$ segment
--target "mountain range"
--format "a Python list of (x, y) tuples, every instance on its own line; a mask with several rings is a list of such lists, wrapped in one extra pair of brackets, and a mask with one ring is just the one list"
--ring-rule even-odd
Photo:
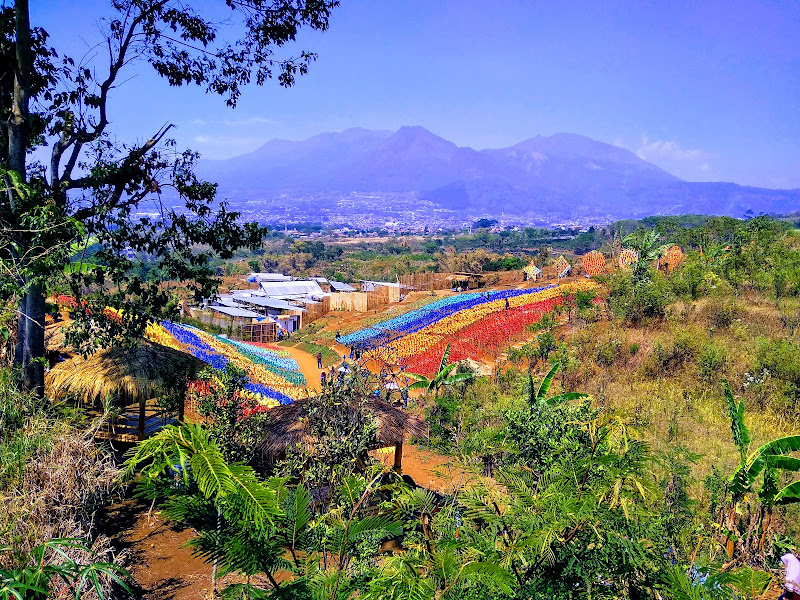
[(547, 215), (551, 220), (599, 217), (615, 219), (658, 214), (704, 213), (741, 217), (747, 213), (783, 213), (800, 207), (800, 190), (778, 190), (741, 186), (733, 183), (684, 181), (644, 160), (628, 150), (579, 135), (566, 133), (534, 137), (507, 148), (479, 150), (457, 145), (418, 126), (404, 126), (394, 132), (352, 128), (339, 133), (324, 133), (302, 141), (273, 140), (251, 153), (224, 160), (202, 160), (198, 165), (198, 174), (219, 184), (220, 196), (228, 198), (233, 208), (240, 202), (250, 204), (300, 196), (335, 197), (355, 193), (414, 194), (427, 205), (458, 214), (485, 215)]

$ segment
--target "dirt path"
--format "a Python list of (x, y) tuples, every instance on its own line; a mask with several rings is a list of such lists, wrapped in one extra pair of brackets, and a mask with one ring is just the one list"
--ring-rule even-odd
[[(159, 516), (158, 511), (150, 512), (148, 504), (135, 500), (125, 500), (110, 506), (107, 510), (105, 518), (113, 535), (114, 544), (117, 550), (127, 554), (125, 565), (131, 573), (139, 589), (134, 590), (136, 597), (142, 600), (203, 600), (211, 598), (211, 566), (200, 558), (192, 555), (191, 549), (183, 546), (195, 536), (191, 529), (180, 530), (172, 528)], [(229, 577), (221, 581), (221, 585), (238, 582), (237, 578)]]
[[(413, 445), (406, 442), (403, 446), (402, 473), (411, 477), (417, 485), (432, 490), (442, 493), (451, 493), (477, 480), (477, 477), (457, 465), (454, 459)], [(371, 453), (388, 468), (392, 468), (394, 456), (394, 448), (390, 448), (383, 452), (379, 451)]]
[(320, 390), (320, 369), (317, 368), (317, 362), (316, 357), (306, 352), (295, 347), (286, 346), (282, 346), (281, 349), (288, 351), (292, 358), (296, 360), (300, 369), (306, 379), (308, 389)]

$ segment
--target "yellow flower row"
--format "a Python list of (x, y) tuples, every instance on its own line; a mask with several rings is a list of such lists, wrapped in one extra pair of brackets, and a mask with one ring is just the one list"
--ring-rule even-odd
[[(424, 351), (440, 341), (443, 336), (450, 336), (495, 312), (503, 311), (506, 306), (506, 299), (502, 299), (484, 303), (452, 314), (418, 331), (391, 342), (389, 346), (395, 349), (400, 357), (409, 357)], [(508, 298), (509, 308), (515, 308), (576, 293), (578, 291), (598, 290), (599, 285), (591, 280), (566, 283), (529, 294), (525, 294)]]
[(180, 351), (184, 351), (184, 349), (180, 343), (175, 339), (173, 335), (166, 330), (162, 325), (155, 323), (149, 323), (146, 328), (145, 332), (145, 336), (149, 341)]

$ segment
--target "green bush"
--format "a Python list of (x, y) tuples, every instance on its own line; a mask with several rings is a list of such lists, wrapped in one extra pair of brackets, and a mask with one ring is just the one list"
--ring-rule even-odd
[(710, 325), (715, 328), (727, 328), (735, 321), (741, 317), (741, 309), (733, 298), (713, 298), (710, 302), (707, 309), (707, 318)]
[(598, 295), (594, 291), (588, 290), (586, 291), (579, 291), (576, 293), (575, 300), (576, 304), (579, 309), (590, 309), (594, 307), (592, 303)]
[(727, 351), (725, 347), (712, 341), (710, 341), (702, 347), (697, 358), (697, 362), (700, 370), (700, 375), (701, 379), (707, 382), (713, 382), (720, 376), (727, 363)]
[(708, 273), (707, 267), (696, 260), (687, 259), (675, 270), (670, 279), (674, 295), (687, 299), (695, 300), (702, 296), (707, 289), (703, 284), (705, 275)]
[(683, 331), (677, 334), (671, 343), (656, 342), (652, 351), (643, 364), (643, 369), (646, 374), (652, 377), (658, 377), (673, 373), (678, 369), (682, 368), (688, 363), (693, 360), (699, 351), (697, 339), (695, 332)]
[(635, 280), (630, 274), (618, 272), (609, 277), (609, 294), (608, 305), (615, 314), (630, 323), (635, 325), (651, 320), (664, 318), (667, 306), (672, 299), (672, 292), (663, 275), (656, 273), (649, 279)]
[(779, 340), (759, 339), (758, 344), (758, 353), (753, 372), (768, 375), (773, 381), (777, 393), (773, 400), (779, 403), (772, 407), (780, 411), (787, 409), (794, 409), (800, 401), (800, 347), (789, 340)]
[(614, 339), (609, 339), (599, 342), (596, 347), (594, 359), (598, 366), (605, 367), (609, 367), (613, 365), (619, 353), (621, 346), (620, 340)]

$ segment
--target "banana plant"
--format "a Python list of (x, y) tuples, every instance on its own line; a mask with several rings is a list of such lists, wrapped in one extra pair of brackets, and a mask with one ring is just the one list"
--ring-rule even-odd
[[(763, 508), (759, 513), (761, 534), (758, 542), (757, 551), (763, 552), (766, 539), (771, 532), (773, 506), (784, 505), (800, 502), (800, 479), (781, 488), (780, 483), (782, 473), (800, 473), (800, 458), (787, 455), (800, 451), (800, 435), (787, 436), (773, 440), (750, 452), (751, 440), (750, 433), (744, 421), (744, 399), (737, 402), (727, 381), (723, 381), (723, 388), (727, 410), (731, 421), (733, 439), (740, 453), (740, 463), (728, 481), (728, 490), (731, 494), (732, 504), (729, 518), (728, 529), (732, 531), (736, 504), (743, 499), (747, 493), (754, 492)], [(760, 476), (760, 486), (753, 490)], [(729, 556), (732, 551), (729, 544)]]
[(458, 366), (458, 363), (454, 363), (448, 364), (450, 352), (450, 344), (448, 343), (443, 353), (438, 370), (434, 376), (430, 379), (423, 375), (409, 372), (408, 377), (416, 381), (407, 388), (409, 389), (424, 389), (429, 392), (434, 391), (434, 397), (438, 398), (439, 390), (445, 386), (449, 386), (464, 382), (471, 381), (474, 377), (474, 373), (470, 372), (460, 373), (454, 373)]
[(548, 393), (554, 379), (560, 367), (560, 363), (556, 362), (552, 366), (538, 387), (535, 386), (531, 372), (528, 372), (529, 405), (546, 404), (551, 406), (577, 399), (587, 398), (588, 394), (580, 392), (566, 392), (547, 398)]
[(625, 236), (622, 241), (624, 245), (634, 250), (638, 254), (638, 259), (634, 266), (634, 275), (643, 276), (647, 271), (647, 266), (652, 262), (658, 259), (667, 251), (668, 245), (659, 244), (660, 238), (660, 233), (656, 230), (647, 231), (645, 230), (640, 230)]

